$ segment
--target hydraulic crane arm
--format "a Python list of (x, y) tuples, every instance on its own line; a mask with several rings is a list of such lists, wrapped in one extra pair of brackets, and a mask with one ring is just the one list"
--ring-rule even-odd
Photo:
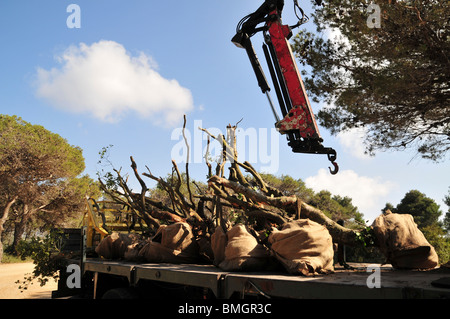
[[(295, 26), (282, 25), (281, 15), (285, 0), (266, 0), (255, 12), (246, 16), (239, 22), (236, 34), (231, 41), (236, 45), (245, 49), (249, 58), (262, 92), (267, 95), (276, 121), (275, 125), (281, 134), (287, 135), (288, 145), (292, 148), (293, 152), (300, 153), (326, 154), (335, 168), (329, 172), (336, 174), (338, 170), (338, 166), (336, 162), (337, 155), (335, 150), (322, 145), (323, 140), (320, 135), (303, 82), (288, 40), (292, 35), (292, 28), (299, 26), (307, 20), (302, 10), (298, 5), (297, 0), (294, 0), (295, 9), (301, 11), (302, 15), (299, 20)], [(280, 120), (269, 95), (270, 88), (251, 42), (250, 38), (261, 30), (264, 34), (264, 40), (263, 49), (282, 114), (282, 119)], [(264, 22), (262, 28), (257, 26)]]

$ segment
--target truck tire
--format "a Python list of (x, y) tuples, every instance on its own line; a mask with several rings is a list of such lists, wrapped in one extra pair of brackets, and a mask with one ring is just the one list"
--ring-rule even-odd
[(114, 288), (107, 291), (103, 294), (102, 299), (124, 299), (122, 300), (131, 299), (135, 299), (139, 298), (139, 294), (138, 293), (134, 288), (126, 287), (124, 288)]

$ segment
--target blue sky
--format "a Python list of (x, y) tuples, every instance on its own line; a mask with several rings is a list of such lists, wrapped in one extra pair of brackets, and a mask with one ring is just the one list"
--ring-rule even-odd
[[(181, 130), (183, 113), (187, 115), (187, 130), (191, 143), (191, 157), (190, 171), (194, 178), (205, 181), (206, 167), (200, 157), (206, 144), (196, 126), (224, 133), (226, 125), (239, 122), (240, 131), (246, 138), (241, 147), (241, 161), (250, 160), (256, 168), (278, 175), (286, 174), (303, 180), (315, 190), (327, 189), (333, 193), (351, 197), (369, 222), (374, 219), (387, 202), (397, 205), (408, 190), (417, 189), (435, 200), (445, 213), (447, 207), (441, 200), (448, 194), (450, 169), (448, 162), (436, 164), (414, 157), (414, 152), (387, 152), (371, 157), (364, 156), (361, 147), (362, 135), (357, 132), (336, 137), (320, 127), (325, 145), (337, 149), (341, 172), (335, 176), (329, 175), (327, 157), (292, 153), (284, 137), (273, 133), (274, 120), (265, 96), (259, 90), (245, 51), (234, 46), (230, 40), (240, 19), (257, 8), (262, 0), (235, 0), (221, 1), (83, 0), (61, 1), (1, 0), (0, 5), (0, 106), (2, 114), (17, 115), (31, 123), (41, 125), (67, 139), (70, 144), (81, 147), (86, 161), (86, 173), (93, 177), (102, 167), (97, 164), (101, 148), (112, 144), (110, 161), (125, 173), (130, 173), (129, 155), (134, 156), (141, 172), (148, 166), (154, 174), (164, 176), (171, 171), (171, 159), (175, 158), (184, 169)], [(81, 28), (69, 28), (66, 21), (73, 12), (66, 12), (72, 2), (80, 7)], [(295, 22), (292, 2), (286, 1), (283, 18), (288, 25)], [(262, 38), (258, 34), (252, 40), (264, 67), (265, 63), (261, 49)], [(311, 12), (310, 1), (299, 1), (307, 14)], [(324, 105), (312, 103), (313, 111), (317, 112)], [(314, 24), (310, 21), (305, 27), (314, 31)]]

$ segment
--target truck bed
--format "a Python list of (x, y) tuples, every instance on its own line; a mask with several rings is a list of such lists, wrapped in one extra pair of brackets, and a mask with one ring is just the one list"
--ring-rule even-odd
[(380, 287), (368, 288), (367, 281), (372, 282), (372, 272), (367, 272), (368, 264), (348, 264), (355, 268), (351, 270), (336, 267), (335, 273), (310, 277), (291, 275), (284, 272), (226, 272), (212, 265), (182, 264), (165, 264), (137, 263), (122, 261), (110, 261), (102, 259), (87, 259), (84, 265), (84, 271), (121, 276), (127, 278), (131, 286), (137, 285), (142, 280), (147, 280), (164, 282), (189, 286), (209, 288), (217, 298), (229, 298), (236, 293), (278, 298), (375, 298), (389, 299), (408, 298), (450, 298), (450, 288), (444, 282), (450, 281), (450, 271), (447, 267), (428, 271), (395, 270), (388, 265), (382, 266), (377, 264)]

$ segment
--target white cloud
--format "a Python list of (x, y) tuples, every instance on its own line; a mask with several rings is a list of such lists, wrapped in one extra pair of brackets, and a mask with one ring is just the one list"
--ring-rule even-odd
[(62, 55), (57, 57), (60, 67), (49, 70), (38, 68), (37, 73), (37, 96), (43, 98), (56, 107), (60, 109), (77, 113), (87, 113), (102, 121), (117, 122), (125, 113), (132, 111), (143, 117), (151, 117), (157, 124), (173, 125), (181, 119), (184, 113), (193, 109), (193, 100), (191, 92), (180, 85), (177, 81), (164, 78), (157, 71), (157, 65), (151, 58), (143, 53), (134, 57), (130, 55), (122, 45), (116, 42), (103, 40), (89, 45), (82, 43), (78, 46), (71, 46)]
[(369, 159), (372, 157), (365, 153), (365, 149), (364, 140), (366, 132), (364, 128), (356, 128), (343, 132), (337, 133), (337, 138), (339, 142), (346, 150), (349, 153), (353, 156), (359, 159)]
[[(364, 144), (364, 140), (366, 137), (366, 128), (352, 128), (345, 131), (339, 132), (336, 136), (338, 141), (343, 147), (347, 153), (359, 159), (367, 160), (372, 158), (370, 155), (365, 153), (366, 147)], [(337, 108), (335, 104), (333, 103), (326, 104), (322, 102), (321, 108), (324, 110), (332, 110)]]
[(315, 191), (326, 190), (330, 191), (334, 195), (347, 196), (352, 198), (352, 203), (357, 206), (360, 212), (364, 214), (365, 219), (372, 221), (380, 214), (382, 209), (386, 203), (384, 200), (394, 187), (394, 183), (387, 181), (383, 181), (379, 178), (372, 178), (364, 176), (360, 176), (355, 172), (351, 170), (345, 170), (341, 171), (336, 175), (331, 175), (326, 169), (320, 169), (317, 175), (305, 179), (305, 183), (307, 187), (311, 188)]

